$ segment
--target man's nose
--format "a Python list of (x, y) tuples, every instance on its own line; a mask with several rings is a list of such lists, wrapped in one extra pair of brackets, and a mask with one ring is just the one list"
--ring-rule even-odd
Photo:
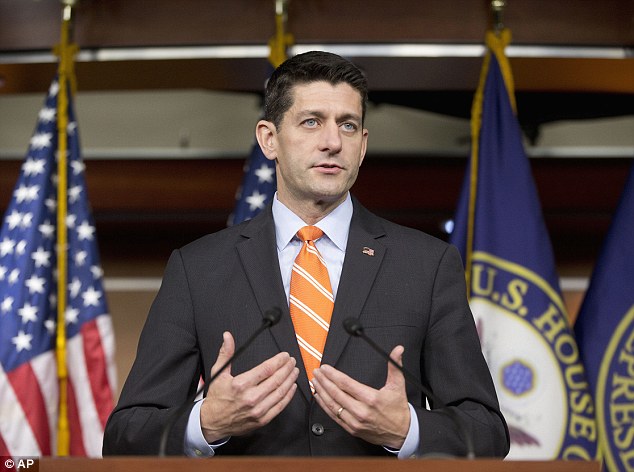
[(322, 129), (320, 145), (320, 150), (329, 152), (333, 154), (338, 153), (341, 149), (342, 145), (341, 132), (340, 128), (338, 124), (333, 122), (328, 122)]

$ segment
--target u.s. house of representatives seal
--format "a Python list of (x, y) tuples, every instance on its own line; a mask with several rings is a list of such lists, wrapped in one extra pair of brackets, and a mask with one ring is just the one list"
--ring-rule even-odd
[(604, 459), (610, 470), (617, 470), (630, 471), (634, 470), (634, 304), (627, 313), (623, 314), (622, 319), (615, 330), (603, 356), (597, 382), (596, 392), (597, 416)]
[(572, 336), (562, 299), (558, 292), (540, 276), (525, 267), (483, 252), (474, 252), (471, 276), (471, 306), (480, 337), (483, 351), (493, 377), (502, 409), (511, 432), (511, 448), (507, 459), (516, 460), (580, 459), (595, 459), (597, 451), (597, 434), (593, 402), (575, 340)]

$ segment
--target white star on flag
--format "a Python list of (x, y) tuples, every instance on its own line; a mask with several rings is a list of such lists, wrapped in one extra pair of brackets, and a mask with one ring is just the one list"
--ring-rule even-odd
[(7, 269), (5, 266), (1, 266), (0, 264), (0, 281), (4, 280), (6, 275)]
[(50, 122), (54, 120), (56, 116), (56, 109), (52, 108), (44, 107), (39, 111), (38, 116), (40, 122), (46, 123)]
[(45, 201), (45, 205), (50, 212), (55, 212), (56, 208), (57, 208), (57, 204), (56, 200), (49, 198), (48, 197)]
[(49, 95), (54, 96), (56, 96), (59, 90), (59, 82), (56, 80), (51, 83), (51, 84), (48, 91)]
[(78, 320), (80, 314), (79, 310), (68, 306), (65, 312), (65, 319), (67, 324), (76, 324)]
[(30, 278), (26, 280), (25, 284), (28, 288), (30, 294), (39, 293), (45, 293), (44, 289), (46, 280), (43, 278), (36, 276), (38, 275), (33, 274)]
[(13, 269), (10, 274), (8, 280), (9, 284), (11, 285), (15, 284), (18, 280), (20, 275), (20, 270), (16, 268), (17, 269)]
[(16, 201), (19, 203), (25, 202), (30, 202), (38, 198), (39, 186), (36, 185), (30, 186), (21, 185), (15, 192)]
[(27, 159), (23, 165), (23, 169), (26, 176), (31, 176), (38, 175), (44, 172), (44, 168), (46, 161), (43, 159)]
[(14, 300), (13, 298), (8, 296), (4, 298), (1, 305), (0, 304), (0, 308), (3, 314), (9, 312), (12, 308), (12, 307)]
[(10, 230), (14, 229), (19, 226), (22, 220), (22, 213), (19, 212), (13, 209), (12, 213), (7, 216), (5, 220), (6, 221), (8, 225)]
[(49, 222), (51, 221), (46, 220), (43, 224), (39, 225), (38, 229), (44, 238), (51, 239), (53, 236), (55, 232), (55, 227)]
[(12, 338), (12, 342), (16, 345), (16, 349), (18, 353), (24, 350), (29, 350), (33, 347), (31, 345), (32, 335), (24, 333), (24, 331), (20, 330), (17, 336)]
[(1, 243), (0, 241), (0, 257), (5, 256), (12, 253), (14, 249), (15, 245), (15, 241), (9, 239), (5, 237)]
[(78, 295), (81, 289), (81, 284), (80, 280), (76, 277), (74, 277), (72, 281), (68, 286), (70, 293), (70, 294), (72, 298), (76, 298)]
[(264, 202), (268, 196), (266, 194), (262, 194), (256, 190), (255, 190), (252, 195), (248, 196), (245, 200), (249, 205), (252, 212), (256, 209), (260, 209), (264, 208)]
[(22, 255), (25, 253), (26, 249), (27, 243), (25, 240), (21, 240), (16, 246), (15, 251), (16, 255)]
[(52, 143), (51, 142), (53, 135), (52, 133), (39, 133), (41, 134), (36, 134), (30, 139), (30, 144), (33, 149), (41, 149), (46, 147), (50, 147)]
[(35, 262), (35, 267), (46, 267), (50, 266), (50, 262), (49, 258), (51, 257), (51, 252), (45, 251), (42, 247), (38, 247), (38, 249), (32, 253), (32, 257)]
[(97, 279), (101, 278), (104, 274), (104, 273), (101, 267), (95, 265), (90, 268), (93, 278)]
[(86, 251), (78, 251), (74, 257), (75, 263), (78, 266), (82, 267), (85, 263), (88, 255)]
[(46, 328), (50, 335), (52, 335), (55, 333), (56, 323), (54, 320), (48, 319), (44, 322), (45, 329)]
[(80, 186), (75, 186), (68, 189), (68, 198), (70, 203), (74, 203), (77, 201), (80, 196), (82, 189)]
[(26, 213), (22, 216), (22, 220), (20, 226), (23, 228), (29, 228), (32, 224), (33, 214), (31, 213)]
[(95, 231), (95, 227), (90, 225), (87, 221), (83, 221), (77, 228), (78, 237), (80, 241), (85, 240), (93, 240), (93, 235)]
[(84, 306), (97, 306), (99, 302), (99, 298), (103, 295), (100, 291), (96, 291), (91, 285), (86, 291), (82, 293), (82, 295)]
[(76, 223), (76, 219), (77, 219), (76, 215), (72, 214), (68, 214), (66, 220), (66, 224), (68, 228), (74, 228)]
[(273, 177), (275, 173), (275, 169), (268, 165), (262, 164), (260, 168), (254, 171), (254, 173), (258, 178), (258, 183), (263, 183), (267, 182), (269, 183), (273, 183)]
[(73, 161), (69, 164), (73, 170), (74, 175), (78, 175), (83, 172), (84, 172), (85, 168), (85, 164), (83, 162), (77, 161)]
[(22, 323), (25, 324), (30, 321), (33, 322), (37, 321), (37, 314), (38, 310), (37, 307), (31, 305), (27, 302), (23, 307), (18, 310), (18, 314), (22, 319)]

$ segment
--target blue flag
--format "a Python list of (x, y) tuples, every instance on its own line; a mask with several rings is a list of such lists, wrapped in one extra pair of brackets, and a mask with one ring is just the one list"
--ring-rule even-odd
[[(276, 190), (276, 181), (275, 162), (266, 158), (261, 149), (258, 142), (254, 141), (250, 154), (245, 164), (243, 170), (244, 171), (242, 182), (236, 193), (236, 204), (233, 212), (230, 216), (228, 222), (228, 227), (250, 219), (257, 215), (271, 200)], [(273, 72), (272, 65), (269, 74)]]
[(229, 219), (229, 225), (233, 225), (251, 219), (261, 211), (266, 206), (273, 196), (276, 190), (275, 162), (270, 160), (265, 157), (257, 141), (253, 145), (250, 155), (244, 167), (244, 172), (243, 179), (236, 196), (236, 205), (234, 211)]
[(483, 351), (495, 383), (502, 410), (509, 426), (511, 441), (509, 459), (530, 460), (573, 459), (594, 459), (596, 454), (596, 433), (592, 400), (559, 288), (553, 253), (527, 157), (523, 148), (521, 131), (514, 110), (512, 80), (504, 49), (511, 37), (507, 29), (498, 35), (487, 33), (487, 52), (472, 112), (472, 152), (457, 211), (451, 241), (460, 249), (465, 262), (470, 304), (477, 326)]
[(602, 455), (609, 471), (634, 470), (634, 242), (634, 170), (633, 166), (594, 271), (579, 314), (575, 326), (580, 353), (586, 368), (589, 382), (594, 394)]
[[(17, 182), (0, 230), (0, 403), (2, 410), (0, 417), (0, 455), (35, 456), (55, 454), (59, 392), (56, 363), (57, 301), (57, 154), (58, 150), (57, 105), (59, 86), (55, 79), (50, 87)], [(80, 157), (78, 132), (71, 103), (69, 99), (67, 140), (68, 146), (67, 279), (65, 319), (68, 379), (67, 402), (70, 437), (70, 455), (101, 456), (103, 428), (112, 407), (115, 387), (114, 346), (111, 320), (108, 312), (96, 242), (95, 227), (89, 208), (84, 177), (84, 165)]]

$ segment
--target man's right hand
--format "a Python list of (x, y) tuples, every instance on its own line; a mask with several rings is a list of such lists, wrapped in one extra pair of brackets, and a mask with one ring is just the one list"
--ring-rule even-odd
[[(200, 420), (203, 434), (206, 440), (211, 443), (230, 436), (239, 436), (266, 425), (286, 407), (292, 398), (297, 388), (296, 381), (300, 370), (295, 366), (296, 360), (283, 351), (250, 370), (234, 377), (231, 373), (230, 365), (221, 373), (211, 385), (200, 409)], [(212, 375), (232, 356), (235, 350), (234, 337), (226, 331), (223, 335), (223, 342), (217, 359), (211, 370)]]

